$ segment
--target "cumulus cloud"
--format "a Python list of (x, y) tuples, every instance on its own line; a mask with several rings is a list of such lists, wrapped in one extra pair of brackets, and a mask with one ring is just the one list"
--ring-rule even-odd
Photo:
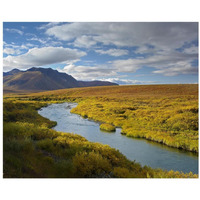
[(108, 50), (95, 50), (95, 52), (102, 54), (106, 54), (112, 56), (117, 57), (125, 55), (128, 55), (129, 51), (128, 53), (128, 50), (118, 49), (110, 49)]
[(135, 72), (140, 68), (142, 67), (142, 62), (140, 66), (140, 64), (141, 60), (139, 59), (128, 59), (124, 60), (116, 60), (109, 63), (119, 72), (130, 72), (134, 73)]
[(61, 72), (64, 72), (71, 75), (77, 79), (80, 80), (84, 80), (99, 79), (99, 77), (103, 77), (116, 76), (117, 74), (117, 73), (114, 68), (111, 68), (111, 66), (102, 65), (96, 66), (80, 66), (82, 65), (77, 66), (73, 64), (68, 64), (70, 65), (66, 65), (63, 69), (57, 69)]
[[(59, 41), (52, 40), (52, 38), (50, 37), (40, 38), (34, 35), (33, 37), (27, 39), (27, 41), (35, 41), (39, 43), (44, 47), (45, 45), (45, 47), (50, 46), (60, 46), (63, 44)], [(33, 46), (38, 46), (34, 44)]]
[(15, 52), (15, 50), (11, 48), (5, 48), (7, 49), (3, 49), (3, 53), (10, 55), (8, 54), (14, 54)]
[(173, 51), (175, 52), (162, 53), (144, 58), (140, 58), (124, 60), (116, 60), (109, 63), (114, 67), (115, 67), (118, 72), (135, 72), (139, 69), (145, 66), (155, 68), (155, 72), (154, 70), (153, 73), (162, 74), (168, 76), (173, 76), (179, 74), (197, 74), (197, 67), (192, 66), (192, 61), (198, 58), (198, 54), (189, 54), (177, 52)]
[(88, 36), (84, 35), (79, 37), (74, 41), (74, 46), (81, 47), (90, 48), (88, 47), (94, 46), (97, 42), (93, 40), (92, 36)]
[(5, 56), (10, 55), (17, 55), (21, 54), (25, 51), (31, 47), (35, 46), (29, 43), (25, 44), (27, 45), (21, 44), (23, 45), (18, 45), (12, 42), (13, 43), (6, 43), (4, 40), (3, 44), (4, 48), (3, 49), (3, 53), (7, 55)]
[[(163, 74), (167, 76), (171, 75), (184, 74), (188, 73), (193, 75), (197, 71), (195, 67), (193, 67), (191, 63), (198, 58), (198, 50), (196, 46), (185, 48), (181, 53), (176, 50), (183, 47), (186, 43), (187, 44), (198, 39), (198, 23), (179, 22), (179, 23), (171, 22), (173, 23), (148, 23), (133, 23), (129, 22), (125, 23), (103, 23), (96, 22), (94, 23), (69, 23), (51, 27), (46, 29), (46, 34), (54, 37), (60, 40), (69, 41), (76, 46), (88, 48), (95, 45), (101, 44), (102, 48), (105, 45), (110, 45), (120, 47), (137, 47), (133, 52), (136, 54), (140, 54), (140, 57), (134, 58), (130, 58), (126, 60), (116, 60), (109, 63), (108, 65), (115, 69), (117, 73), (124, 72), (135, 72), (144, 66), (155, 68), (154, 73)], [(99, 49), (94, 51), (100, 54), (106, 54), (114, 56), (128, 55), (128, 50), (114, 48), (109, 50), (105, 50)]]
[(33, 37), (29, 39), (26, 40), (31, 41), (36, 41), (42, 44), (46, 44), (47, 42), (47, 41), (37, 37)]
[(31, 49), (25, 54), (17, 56), (8, 56), (3, 59), (3, 61), (4, 69), (9, 70), (15, 68), (26, 69), (30, 67), (37, 66), (43, 66), (51, 64), (62, 63), (67, 63), (74, 62), (80, 59), (80, 57), (84, 56), (87, 54), (85, 52), (79, 51), (75, 49), (64, 48), (62, 47), (45, 47), (41, 48), (33, 48)]
[(4, 53), (8, 55), (19, 54), (22, 52), (18, 49), (8, 48), (4, 48), (3, 50), (3, 54)]
[(182, 46), (186, 41), (190, 41), (194, 40), (198, 38), (198, 23), (174, 23), (142, 23), (130, 23), (132, 22), (114, 23), (103, 22), (101, 23), (97, 22), (93, 23), (80, 23), (70, 23), (51, 27), (46, 30), (46, 34), (53, 36), (61, 40), (67, 41), (74, 40), (78, 40), (84, 36), (89, 36), (88, 39), (107, 45), (111, 44), (118, 46), (138, 46), (148, 44), (164, 48), (177, 48)]
[(23, 45), (18, 45), (12, 42), (13, 43), (6, 43), (4, 40), (3, 44), (4, 48), (10, 48), (15, 50), (19, 49), (17, 50), (28, 49), (31, 47), (38, 46), (30, 43), (26, 43), (26, 45), (22, 44)]
[(23, 35), (23, 31), (16, 29), (11, 29), (8, 28), (4, 29), (4, 30), (11, 33), (16, 33), (20, 35)]
[[(193, 60), (198, 58), (198, 54), (189, 54), (175, 51), (173, 52), (167, 52), (163, 53), (162, 51), (156, 55), (151, 55), (145, 58), (140, 58), (120, 59), (114, 60), (102, 65), (92, 66), (77, 66), (73, 64), (65, 66), (61, 71), (65, 72), (73, 76), (78, 79), (84, 80), (97, 79), (101, 79), (106, 76), (107, 81), (111, 77), (115, 76), (115, 77), (120, 75), (120, 73), (133, 73), (140, 69), (144, 67), (150, 67), (154, 69), (151, 73), (157, 74), (161, 74), (165, 76), (174, 76), (180, 74), (197, 74), (198, 72), (197, 67), (193, 66), (192, 63)], [(136, 82), (131, 81), (130, 83), (127, 78), (126, 83), (125, 82), (126, 79), (122, 80), (123, 79), (116, 79), (115, 82), (118, 80), (117, 84), (136, 84), (137, 80)]]
[(179, 61), (181, 62), (178, 62), (167, 67), (163, 68), (161, 68), (158, 70), (153, 71), (153, 73), (160, 74), (162, 74), (166, 76), (173, 76), (181, 74), (197, 74), (198, 72), (198, 68), (196, 67), (194, 67), (189, 63), (183, 61)]

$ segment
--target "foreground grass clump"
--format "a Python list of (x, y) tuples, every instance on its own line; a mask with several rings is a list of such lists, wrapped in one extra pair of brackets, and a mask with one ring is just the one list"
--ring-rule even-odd
[(116, 129), (114, 128), (116, 127), (110, 124), (104, 123), (100, 125), (100, 129), (104, 131), (111, 132), (115, 132)]

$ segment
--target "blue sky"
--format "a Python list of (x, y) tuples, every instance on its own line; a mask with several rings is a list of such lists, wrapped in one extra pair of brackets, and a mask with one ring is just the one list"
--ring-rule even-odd
[(29, 22), (22, 23), (16, 22), (3, 22), (3, 71), (9, 71), (15, 68), (23, 70), (33, 67), (50, 67), (57, 70), (71, 75), (79, 80), (101, 80), (112, 81), (121, 84), (161, 84), (184, 83), (198, 83), (198, 23), (191, 22), (185, 23), (182, 22), (178, 23), (153, 23), (131, 22), (111, 23), (107, 22), (103, 23), (98, 22), (88, 23), (77, 23), (54, 22), (47, 23), (37, 22), (39, 23)]

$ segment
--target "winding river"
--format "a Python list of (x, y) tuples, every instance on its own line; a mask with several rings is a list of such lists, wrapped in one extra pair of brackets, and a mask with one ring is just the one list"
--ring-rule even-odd
[(117, 128), (115, 133), (110, 133), (104, 132), (99, 129), (99, 123), (85, 119), (78, 115), (70, 113), (70, 110), (78, 105), (75, 103), (64, 103), (60, 104), (52, 104), (46, 107), (42, 108), (38, 111), (40, 115), (58, 123), (56, 127), (52, 128), (58, 131), (74, 133), (81, 135), (91, 142), (98, 142), (103, 144), (107, 144), (112, 147), (117, 149), (129, 159), (133, 161), (139, 162), (142, 166), (147, 165), (153, 168), (160, 168), (168, 170), (182, 171), (186, 173), (191, 171), (197, 174), (198, 172), (198, 156), (195, 154), (174, 148), (171, 148), (161, 144), (154, 142), (148, 141), (144, 139), (140, 139), (130, 138), (120, 134), (121, 130), (120, 128)]

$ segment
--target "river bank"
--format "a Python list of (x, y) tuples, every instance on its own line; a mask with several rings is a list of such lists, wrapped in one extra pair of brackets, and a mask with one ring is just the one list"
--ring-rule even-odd
[(53, 128), (58, 131), (76, 133), (84, 137), (92, 142), (98, 142), (103, 144), (107, 144), (112, 147), (117, 149), (129, 159), (133, 161), (135, 160), (140, 163), (144, 166), (147, 165), (154, 168), (160, 168), (170, 170), (175, 170), (182, 171), (186, 173), (191, 171), (194, 173), (198, 173), (198, 156), (192, 153), (158, 144), (154, 142), (149, 142), (144, 139), (135, 139), (131, 138), (121, 135), (121, 129), (117, 128), (116, 132), (112, 134), (104, 132), (99, 129), (99, 124), (91, 120), (88, 120), (70, 112), (74, 108), (78, 105), (75, 103), (64, 103), (60, 104), (52, 104), (47, 107), (43, 108), (39, 111), (39, 114), (49, 119), (57, 122), (57, 125)]

